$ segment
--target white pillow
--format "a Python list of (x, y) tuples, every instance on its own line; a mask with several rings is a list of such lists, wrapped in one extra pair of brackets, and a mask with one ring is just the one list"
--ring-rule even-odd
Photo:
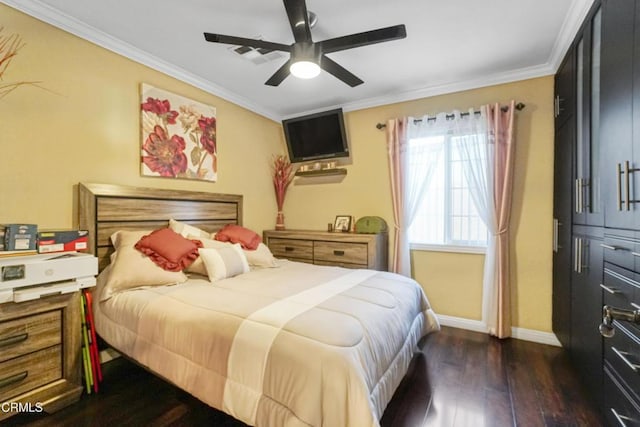
[(156, 264), (148, 257), (133, 247), (141, 238), (150, 233), (150, 231), (117, 231), (111, 236), (111, 240), (116, 250), (111, 256), (111, 264), (110, 273), (101, 296), (102, 300), (106, 300), (116, 293), (131, 289), (150, 286), (156, 286), (180, 283), (187, 280), (186, 275), (180, 271), (174, 272), (164, 270)]
[(278, 267), (277, 261), (269, 249), (264, 243), (260, 243), (255, 250), (250, 250), (244, 249), (243, 251), (245, 255), (250, 266), (255, 267)]
[[(182, 235), (183, 237), (196, 239), (203, 238), (211, 238), (211, 234), (199, 228), (189, 225), (189, 224), (172, 219), (169, 219), (169, 227), (175, 232)], [(194, 237), (189, 237), (189, 235), (196, 236)]]
[(234, 244), (219, 248), (199, 248), (200, 257), (205, 264), (208, 276), (212, 283), (223, 279), (236, 276), (245, 273), (249, 271), (249, 266), (246, 258), (239, 244)]
[[(222, 242), (207, 238), (203, 238), (196, 235), (188, 235), (187, 238), (193, 240), (198, 240), (202, 242), (203, 248), (221, 248), (226, 247), (231, 245), (230, 243)], [(203, 276), (207, 276), (207, 270), (205, 265), (201, 256), (199, 256), (190, 266), (186, 268), (185, 272), (190, 273), (198, 274)]]

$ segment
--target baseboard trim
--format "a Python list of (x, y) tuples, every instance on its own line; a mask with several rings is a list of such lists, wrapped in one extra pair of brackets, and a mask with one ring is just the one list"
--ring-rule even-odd
[(512, 329), (512, 337), (518, 339), (544, 344), (561, 347), (561, 343), (553, 333), (514, 327)]
[(446, 326), (478, 332), (484, 333), (488, 333), (488, 330), (486, 326), (482, 321), (443, 315), (437, 315), (439, 321), (441, 325)]
[[(513, 327), (511, 337), (516, 339), (533, 342), (560, 347), (562, 345), (553, 333), (515, 327)], [(482, 321), (443, 315), (437, 315), (441, 325), (483, 333), (488, 333), (487, 327)]]

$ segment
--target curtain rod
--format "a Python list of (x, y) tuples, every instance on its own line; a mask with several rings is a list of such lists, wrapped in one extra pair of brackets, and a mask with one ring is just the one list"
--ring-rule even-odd
[[(515, 109), (519, 111), (523, 110), (524, 109), (526, 105), (525, 104), (520, 102), (515, 105)], [(380, 130), (386, 127), (386, 124), (382, 123), (377, 123), (376, 128)], [(461, 116), (465, 116), (469, 115), (469, 112), (464, 112), (460, 113)], [(417, 123), (422, 122), (422, 119), (414, 119), (414, 123)], [(447, 119), (455, 117), (453, 116), (455, 115), (451, 114), (445, 116)], [(501, 107), (502, 112), (503, 111), (507, 111), (508, 107), (504, 106), (506, 107)], [(437, 118), (435, 117), (430, 117), (426, 119), (429, 120), (434, 120)], [(475, 114), (480, 114), (480, 111), (474, 111)]]

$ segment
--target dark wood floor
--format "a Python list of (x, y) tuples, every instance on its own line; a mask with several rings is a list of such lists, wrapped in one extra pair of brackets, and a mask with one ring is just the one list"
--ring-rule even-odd
[[(483, 334), (444, 327), (441, 332), (430, 336), (424, 342), (423, 353), (414, 358), (409, 371), (386, 410), (381, 421), (383, 427), (449, 426), (454, 427), (546, 426), (550, 427), (569, 426), (583, 427), (604, 425), (599, 416), (591, 407), (565, 352), (560, 348), (516, 340), (498, 340)], [(206, 426), (238, 427), (244, 425), (200, 402), (196, 399), (123, 359), (118, 359), (105, 365), (105, 381), (100, 393), (86, 396), (77, 404), (51, 415), (21, 415), (6, 421), (6, 425), (53, 426)]]

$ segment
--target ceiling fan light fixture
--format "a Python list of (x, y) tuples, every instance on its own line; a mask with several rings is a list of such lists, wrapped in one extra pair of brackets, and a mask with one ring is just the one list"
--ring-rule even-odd
[(312, 61), (306, 60), (300, 60), (291, 64), (290, 69), (291, 74), (298, 78), (305, 79), (310, 79), (315, 77), (319, 75), (321, 70), (320, 66), (316, 63)]

